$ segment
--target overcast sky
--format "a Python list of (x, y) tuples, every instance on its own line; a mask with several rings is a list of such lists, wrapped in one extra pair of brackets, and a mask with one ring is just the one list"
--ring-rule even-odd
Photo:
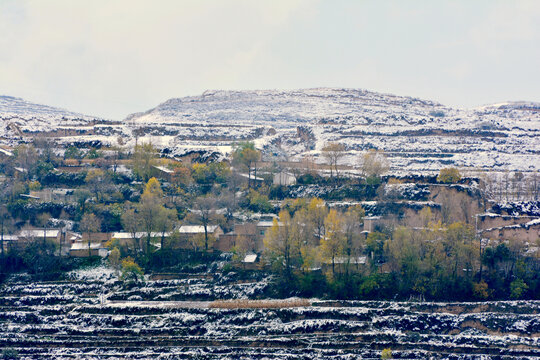
[(540, 1), (486, 0), (440, 1), (284, 0), (197, 0), (187, 1), (90, 0), (86, 1), (60, 0), (0, 0), (0, 94), (22, 97), (28, 100), (113, 119), (122, 119), (129, 113), (146, 110), (170, 98), (199, 94), (208, 89), (289, 89), (315, 87), (350, 87), (420, 97), (459, 107), (470, 107), (508, 100), (540, 101)]

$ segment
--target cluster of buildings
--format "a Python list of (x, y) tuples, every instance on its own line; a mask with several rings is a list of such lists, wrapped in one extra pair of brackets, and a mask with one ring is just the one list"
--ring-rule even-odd
[[(106, 257), (109, 250), (109, 244), (113, 241), (120, 245), (135, 248), (141, 246), (148, 234), (144, 232), (79, 233), (63, 229), (39, 228), (21, 230), (14, 234), (3, 234), (3, 240), (4, 252), (16, 247), (20, 248), (33, 241), (43, 241), (55, 243), (59, 255), (76, 257), (99, 256)], [(225, 252), (230, 251), (241, 242), (247, 253), (246, 259), (252, 262), (258, 261), (258, 256), (253, 256), (263, 251), (263, 240), (273, 223), (272, 216), (252, 222), (235, 225), (233, 231), (225, 233), (219, 225), (207, 225), (206, 230), (207, 235), (212, 239), (210, 251), (216, 250)], [(150, 234), (153, 246), (160, 248), (163, 239), (168, 247), (179, 249), (193, 249), (197, 239), (203, 239), (205, 235), (205, 228), (201, 225), (182, 225), (173, 232), (166, 232), (162, 233), (154, 232)]]

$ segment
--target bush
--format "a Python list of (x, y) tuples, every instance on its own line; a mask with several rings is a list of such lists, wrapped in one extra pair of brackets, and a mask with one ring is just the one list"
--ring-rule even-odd
[(524, 293), (528, 290), (528, 286), (523, 280), (518, 278), (518, 279), (514, 280), (510, 285), (510, 296), (512, 299), (516, 299), (521, 298)]
[(141, 268), (132, 258), (128, 257), (122, 261), (122, 271), (121, 280), (128, 282), (138, 282), (144, 280), (143, 272)]
[(438, 178), (437, 176), (437, 181), (441, 183), (456, 183), (461, 179), (461, 175), (457, 168), (451, 167), (449, 168), (445, 168), (441, 169)]
[(269, 201), (268, 196), (262, 195), (256, 191), (251, 188), (247, 197), (249, 202), (249, 209), (256, 212), (265, 213), (269, 213), (274, 210), (273, 206)]
[(7, 348), (3, 349), (1, 354), (2, 358), (3, 359), (7, 360), (18, 359), (19, 357), (18, 351), (12, 348)]
[(392, 359), (392, 352), (390, 348), (385, 348), (384, 350), (383, 348), (381, 355), (381, 359)]
[(432, 111), (428, 114), (431, 116), (436, 117), (444, 117), (445, 115), (446, 114), (442, 111), (438, 110), (436, 111)]

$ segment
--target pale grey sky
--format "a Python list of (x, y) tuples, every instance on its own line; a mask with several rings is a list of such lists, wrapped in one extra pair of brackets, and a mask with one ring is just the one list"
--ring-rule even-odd
[(22, 97), (28, 100), (113, 119), (122, 119), (129, 113), (146, 110), (170, 98), (198, 94), (207, 89), (288, 89), (327, 86), (359, 88), (431, 99), (453, 106), (470, 107), (509, 100), (540, 101), (540, 0), (408, 0), (361, 0), (162, 0), (158, 1), (126, 0), (0, 0), (0, 94)]

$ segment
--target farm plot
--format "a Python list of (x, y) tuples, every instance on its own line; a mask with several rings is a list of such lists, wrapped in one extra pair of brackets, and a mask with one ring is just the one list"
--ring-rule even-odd
[(62, 282), (32, 282), (22, 277), (12, 278), (0, 288), (0, 348), (18, 353), (20, 359), (271, 359), (380, 359), (382, 349), (390, 348), (394, 359), (436, 358), (441, 359), (540, 359), (540, 301), (468, 303), (426, 303), (371, 301), (325, 301), (310, 299), (259, 299), (269, 279), (251, 283), (227, 283), (211, 278), (148, 281), (142, 285), (126, 287), (110, 275)]

